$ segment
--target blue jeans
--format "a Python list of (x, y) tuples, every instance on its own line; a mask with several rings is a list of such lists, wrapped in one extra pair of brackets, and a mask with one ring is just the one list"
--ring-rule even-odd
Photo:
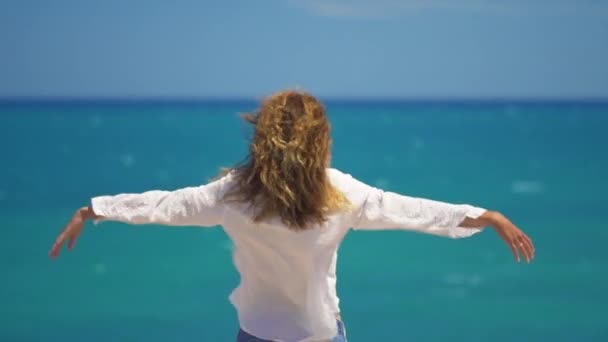
[[(271, 342), (273, 341), (265, 340), (261, 339), (247, 333), (240, 328), (237, 338), (236, 342)], [(345, 327), (343, 322), (337, 319), (338, 334), (331, 342), (347, 342), (346, 335)]]

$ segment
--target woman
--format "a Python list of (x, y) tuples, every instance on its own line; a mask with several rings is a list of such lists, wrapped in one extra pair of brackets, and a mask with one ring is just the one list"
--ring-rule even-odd
[(225, 172), (217, 179), (205, 185), (172, 191), (151, 191), (142, 193), (94, 197), (89, 206), (78, 209), (50, 250), (50, 257), (57, 257), (63, 244), (68, 240), (68, 248), (72, 249), (87, 220), (110, 220), (136, 224), (153, 224), (208, 227), (222, 225), (234, 244), (234, 262), (241, 278), (240, 284), (229, 297), (237, 311), (240, 328), (236, 341), (346, 341), (346, 333), (341, 319), (336, 290), (336, 258), (339, 244), (350, 229), (405, 229), (454, 238), (468, 237), (491, 225), (505, 241), (519, 263), (520, 253), (528, 263), (534, 257), (534, 248), (530, 239), (519, 229), (500, 213), (465, 204), (452, 204), (391, 193), (369, 186), (338, 170), (330, 168), (330, 127), (323, 106), (312, 96), (303, 92), (283, 91), (264, 100), (257, 114), (245, 116), (256, 127), (246, 162)]

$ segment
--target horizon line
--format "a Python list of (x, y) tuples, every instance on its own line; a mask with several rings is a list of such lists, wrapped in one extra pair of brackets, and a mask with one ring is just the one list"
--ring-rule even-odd
[[(573, 96), (569, 97), (561, 96), (498, 96), (494, 97), (488, 96), (473, 97), (463, 96), (364, 96), (342, 95), (340, 96), (316, 96), (320, 101), (330, 103), (379, 103), (384, 102), (410, 104), (440, 103), (453, 104), (464, 103), (513, 104), (557, 103), (588, 104), (608, 104), (608, 97), (594, 96)], [(262, 100), (264, 96), (0, 96), (0, 105), (13, 104), (143, 104), (147, 103), (154, 104), (170, 104), (225, 103), (256, 103)]]

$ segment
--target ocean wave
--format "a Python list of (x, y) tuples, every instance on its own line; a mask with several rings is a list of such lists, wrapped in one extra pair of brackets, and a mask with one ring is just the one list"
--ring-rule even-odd
[(545, 187), (542, 182), (538, 181), (530, 181), (516, 180), (511, 183), (511, 192), (518, 194), (538, 194), (544, 192)]
[(443, 282), (447, 284), (457, 286), (476, 287), (480, 285), (483, 281), (483, 277), (477, 274), (471, 274), (469, 275), (461, 273), (452, 273), (446, 274), (443, 278)]
[(133, 155), (129, 153), (127, 153), (120, 156), (120, 160), (124, 167), (132, 167), (135, 163), (135, 159)]
[(107, 268), (105, 264), (103, 263), (97, 263), (93, 265), (93, 270), (95, 274), (99, 276), (103, 276), (106, 275), (107, 271)]
[(90, 126), (96, 128), (100, 126), (101, 126), (102, 122), (103, 122), (101, 116), (99, 115), (94, 115), (89, 118), (89, 122)]
[(416, 137), (414, 137), (411, 142), (411, 146), (416, 150), (420, 150), (424, 148), (425, 146), (425, 142), (422, 138)]

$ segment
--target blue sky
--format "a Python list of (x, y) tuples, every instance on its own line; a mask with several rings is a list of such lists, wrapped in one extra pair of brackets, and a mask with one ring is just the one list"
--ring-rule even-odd
[(327, 0), (121, 1), (57, 0), (53, 1), (1, 0), (0, 5), (0, 97), (27, 96), (110, 97), (165, 96), (176, 97), (259, 96), (286, 87), (301, 87), (321, 96), (502, 98), (509, 97), (608, 97), (608, 1), (572, 0), (435, 0)]

